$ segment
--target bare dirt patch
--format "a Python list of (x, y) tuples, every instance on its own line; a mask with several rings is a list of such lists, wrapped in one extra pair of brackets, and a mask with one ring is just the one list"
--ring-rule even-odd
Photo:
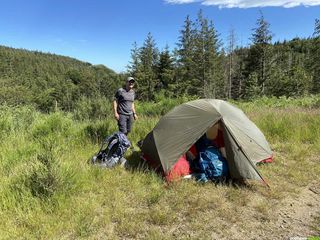
[(276, 224), (281, 230), (281, 238), (297, 237), (301, 237), (320, 236), (320, 232), (315, 228), (315, 218), (320, 217), (320, 183), (313, 182), (301, 191), (297, 197), (290, 197), (285, 199), (277, 213), (278, 213), (278, 220)]
[[(275, 201), (272, 209), (266, 209), (264, 213), (248, 207), (242, 207), (241, 210), (242, 214), (238, 216), (238, 221), (233, 224), (227, 223), (222, 220), (220, 224), (226, 224), (225, 232), (218, 237), (212, 235), (212, 239), (283, 239), (303, 239), (310, 237), (320, 236), (319, 226), (320, 210), (320, 183), (316, 182), (313, 182), (306, 187), (302, 188), (296, 195), (291, 195), (279, 202)], [(254, 198), (251, 203), (255, 203), (259, 202), (259, 195)]]
[(266, 217), (266, 221), (263, 220), (263, 214), (256, 214), (258, 212), (247, 209), (244, 210), (244, 219), (248, 220), (244, 227), (246, 229), (243, 231), (237, 226), (233, 226), (233, 231), (230, 231), (229, 238), (224, 239), (273, 239), (302, 239), (310, 237), (320, 236), (319, 225), (319, 219), (316, 223), (316, 219), (320, 217), (320, 183), (313, 182), (304, 188), (295, 195), (291, 195), (280, 202), (276, 203), (273, 209), (269, 210), (268, 217)]

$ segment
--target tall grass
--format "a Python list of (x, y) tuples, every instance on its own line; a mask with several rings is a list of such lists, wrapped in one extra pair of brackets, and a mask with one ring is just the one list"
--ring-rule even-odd
[[(111, 170), (95, 168), (87, 164), (87, 160), (96, 152), (102, 139), (118, 129), (112, 115), (104, 114), (105, 118), (95, 119), (80, 113), (69, 114), (58, 112), (47, 115), (37, 112), (31, 107), (12, 108), (4, 106), (0, 108), (0, 186), (0, 239), (140, 239), (193, 239), (246, 238), (255, 239), (250, 233), (255, 232), (257, 238), (266, 238), (262, 232), (272, 231), (281, 235), (281, 229), (277, 229), (271, 224), (277, 217), (275, 213), (281, 202), (289, 196), (295, 197), (302, 188), (320, 179), (319, 155), (320, 151), (320, 113), (315, 96), (312, 101), (306, 100), (309, 104), (296, 106), (295, 100), (286, 100), (287, 104), (273, 105), (265, 102), (277, 100), (262, 99), (252, 103), (234, 103), (240, 106), (265, 134), (274, 152), (275, 160), (272, 164), (259, 166), (259, 169), (270, 185), (270, 189), (259, 185), (248, 187), (237, 187), (225, 185), (201, 184), (191, 181), (182, 181), (168, 185), (156, 174), (142, 167), (137, 168), (135, 164), (139, 162), (139, 152), (130, 150), (125, 154), (131, 164), (128, 170), (118, 167)], [(173, 100), (159, 97), (155, 103), (137, 103), (139, 116), (129, 137), (137, 150), (136, 142), (142, 139), (155, 126), (161, 115), (186, 99)], [(314, 230), (318, 222), (319, 217), (314, 219)]]

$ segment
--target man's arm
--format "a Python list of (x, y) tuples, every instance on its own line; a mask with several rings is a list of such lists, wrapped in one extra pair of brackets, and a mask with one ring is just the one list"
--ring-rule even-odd
[(118, 119), (119, 121), (119, 114), (117, 113), (117, 109), (118, 105), (117, 100), (114, 100), (113, 103), (113, 109), (114, 115), (117, 121)]
[(138, 118), (137, 113), (136, 115), (135, 105), (136, 104), (132, 103), (132, 106), (133, 116), (136, 121)]

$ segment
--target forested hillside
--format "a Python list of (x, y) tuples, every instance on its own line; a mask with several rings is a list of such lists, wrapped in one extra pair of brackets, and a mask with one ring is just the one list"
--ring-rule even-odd
[(297, 38), (280, 42), (273, 41), (274, 35), (268, 22), (264, 17), (262, 13), (254, 25), (248, 46), (240, 46), (235, 29), (230, 29), (227, 42), (223, 42), (215, 28), (213, 20), (207, 19), (203, 15), (201, 10), (194, 21), (187, 16), (179, 33), (178, 41), (172, 52), (169, 46), (162, 50), (158, 49), (156, 42), (150, 32), (141, 47), (134, 43), (132, 51), (132, 58), (129, 70), (139, 81), (140, 98), (145, 99), (152, 99), (156, 90), (162, 90), (168, 95), (178, 96), (187, 94), (199, 97), (215, 98), (250, 99), (260, 96), (293, 96), (293, 97), (311, 94), (316, 94), (320, 92), (320, 21), (316, 19), (312, 36), (303, 39)]
[(35, 105), (39, 110), (48, 112), (56, 108), (67, 111), (72, 111), (79, 102), (84, 98), (110, 98), (119, 84), (119, 76), (113, 71), (101, 65), (93, 65), (89, 63), (85, 63), (78, 60), (67, 57), (31, 51), (0, 46), (0, 104), (6, 103), (10, 105), (27, 104)]
[[(248, 46), (238, 46), (237, 41), (237, 35), (234, 29), (230, 29), (228, 41), (223, 43), (214, 26), (213, 20), (206, 19), (200, 10), (197, 17), (194, 21), (187, 16), (179, 33), (176, 46), (167, 46), (160, 51), (153, 36), (150, 32), (141, 47), (134, 43), (127, 71), (124, 75), (132, 75), (137, 79), (136, 89), (138, 99), (145, 101), (155, 101), (157, 92), (161, 92), (166, 97), (175, 97), (186, 96), (194, 98), (249, 99), (253, 99), (260, 96), (295, 97), (320, 93), (320, 21), (316, 18), (313, 35), (308, 38), (297, 38), (280, 42), (274, 42), (271, 27), (262, 14), (255, 24)], [(110, 101), (117, 87), (121, 86), (125, 76), (116, 73), (102, 65), (94, 65), (86, 63), (67, 57), (0, 46), (0, 104), (5, 103), (10, 105), (31, 104), (41, 111), (49, 112), (56, 108), (69, 112), (78, 109), (83, 113), (95, 114), (100, 116), (110, 110)], [(109, 108), (101, 109), (109, 103)]]

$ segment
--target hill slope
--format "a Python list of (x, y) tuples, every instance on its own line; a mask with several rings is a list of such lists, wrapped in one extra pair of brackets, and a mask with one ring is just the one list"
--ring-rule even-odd
[(5, 102), (11, 105), (24, 104), (33, 104), (39, 109), (43, 111), (51, 111), (57, 104), (60, 109), (69, 111), (73, 109), (77, 101), (83, 96), (88, 97), (100, 96), (111, 97), (115, 89), (119, 84), (119, 75), (110, 69), (102, 65), (94, 65), (71, 58), (48, 53), (18, 49), (0, 46), (0, 104)]

